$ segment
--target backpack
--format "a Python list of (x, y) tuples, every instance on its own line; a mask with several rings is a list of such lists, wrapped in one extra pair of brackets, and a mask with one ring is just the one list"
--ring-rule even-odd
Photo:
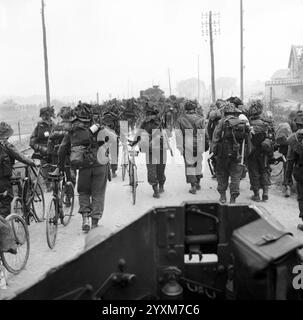
[(11, 160), (11, 159), (6, 151), (6, 149), (5, 145), (1, 142), (0, 143), (0, 179), (3, 178), (11, 177), (12, 175), (12, 170), (13, 164)]
[(97, 154), (98, 150), (96, 143), (94, 143), (94, 137), (89, 128), (77, 125), (72, 127), (70, 134), (71, 144), (70, 163), (73, 169), (79, 169), (84, 167), (88, 167), (96, 164), (97, 158)]
[(240, 119), (238, 118), (240, 117), (232, 116), (228, 116), (224, 121), (223, 134), (223, 138), (234, 142), (241, 142), (246, 138), (247, 134), (247, 125), (245, 121)]
[(261, 145), (267, 137), (268, 136), (269, 124), (269, 123), (261, 119), (252, 119), (254, 120), (250, 120), (250, 124), (253, 129), (254, 133), (251, 140), (253, 145), (256, 146)]
[(275, 136), (276, 140), (276, 143), (281, 146), (283, 146), (287, 145), (287, 140), (290, 136), (292, 134), (291, 125), (290, 127), (289, 123), (280, 123), (277, 128)]

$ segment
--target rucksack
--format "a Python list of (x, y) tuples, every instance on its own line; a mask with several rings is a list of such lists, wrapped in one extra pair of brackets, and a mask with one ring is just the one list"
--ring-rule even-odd
[(247, 132), (247, 126), (246, 121), (239, 119), (239, 117), (233, 116), (229, 116), (224, 120), (223, 137), (223, 138), (232, 141), (237, 142), (241, 142), (246, 138)]
[(0, 141), (0, 178), (11, 177), (12, 173), (13, 164), (11, 159), (6, 151), (6, 148), (2, 141), (1, 143)]
[(253, 129), (254, 135), (253, 133), (252, 138), (251, 140), (253, 145), (256, 146), (261, 145), (267, 137), (269, 128), (269, 123), (261, 119), (251, 119), (250, 122), (250, 124)]
[(76, 126), (78, 125), (72, 127), (70, 134), (71, 143), (70, 164), (74, 169), (78, 169), (91, 166), (95, 164), (97, 160), (97, 151), (98, 153), (97, 143), (93, 140), (95, 140), (93, 135), (89, 129), (83, 126)]

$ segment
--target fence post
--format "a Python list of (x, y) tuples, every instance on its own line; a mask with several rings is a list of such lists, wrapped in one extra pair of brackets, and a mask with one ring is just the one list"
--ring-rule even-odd
[(21, 134), (20, 125), (20, 121), (18, 121), (18, 129), (19, 141), (21, 144)]

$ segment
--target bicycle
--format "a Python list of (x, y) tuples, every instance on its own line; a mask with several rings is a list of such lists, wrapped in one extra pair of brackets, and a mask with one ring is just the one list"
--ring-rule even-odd
[(62, 225), (67, 226), (71, 219), (73, 211), (74, 205), (74, 187), (71, 182), (66, 180), (66, 173), (49, 173), (49, 179), (52, 183), (53, 187), (53, 193), (52, 197), (46, 217), (46, 230), (47, 242), (50, 249), (54, 248), (56, 241), (58, 225), (60, 220)]
[[(25, 178), (24, 178), (20, 189), (20, 185), (21, 177), (16, 177), (12, 178), (13, 184), (17, 185), (18, 189), (18, 194), (14, 197), (11, 208), (13, 212), (20, 212), (22, 206), (22, 215), (26, 223), (30, 225), (31, 221), (40, 222), (44, 221), (45, 215), (45, 204), (44, 193), (39, 181), (41, 173), (42, 167), (40, 164), (37, 172), (34, 168), (28, 166), (24, 166), (25, 172)], [(32, 175), (36, 176), (34, 181)], [(21, 198), (21, 203), (19, 202)]]
[[(128, 159), (129, 167), (129, 185), (131, 186), (132, 200), (133, 205), (135, 205), (136, 201), (136, 190), (138, 185), (137, 166), (135, 161), (135, 157), (137, 157), (139, 153), (139, 151), (136, 151), (135, 148), (136, 145), (132, 145), (131, 148), (131, 150), (128, 150), (128, 155), (129, 155)], [(128, 141), (131, 143), (132, 143), (132, 141)]]
[[(30, 245), (29, 233), (27, 225), (24, 219), (18, 214), (13, 213), (6, 217), (6, 221), (7, 221), (12, 231), (16, 244), (14, 251), (10, 250), (6, 252), (0, 250), (0, 258), (5, 268), (10, 272), (14, 274), (20, 273), (25, 267), (29, 257)], [(7, 192), (0, 195), (1, 198), (7, 196)]]

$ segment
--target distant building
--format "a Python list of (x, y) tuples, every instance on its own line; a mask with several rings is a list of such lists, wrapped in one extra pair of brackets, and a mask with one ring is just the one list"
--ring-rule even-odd
[(271, 78), (271, 80), (265, 83), (266, 91), (266, 96), (270, 99), (280, 99), (284, 100), (287, 99), (292, 100), (303, 101), (303, 46), (292, 46), (288, 65), (288, 69), (282, 69), (275, 72)]

